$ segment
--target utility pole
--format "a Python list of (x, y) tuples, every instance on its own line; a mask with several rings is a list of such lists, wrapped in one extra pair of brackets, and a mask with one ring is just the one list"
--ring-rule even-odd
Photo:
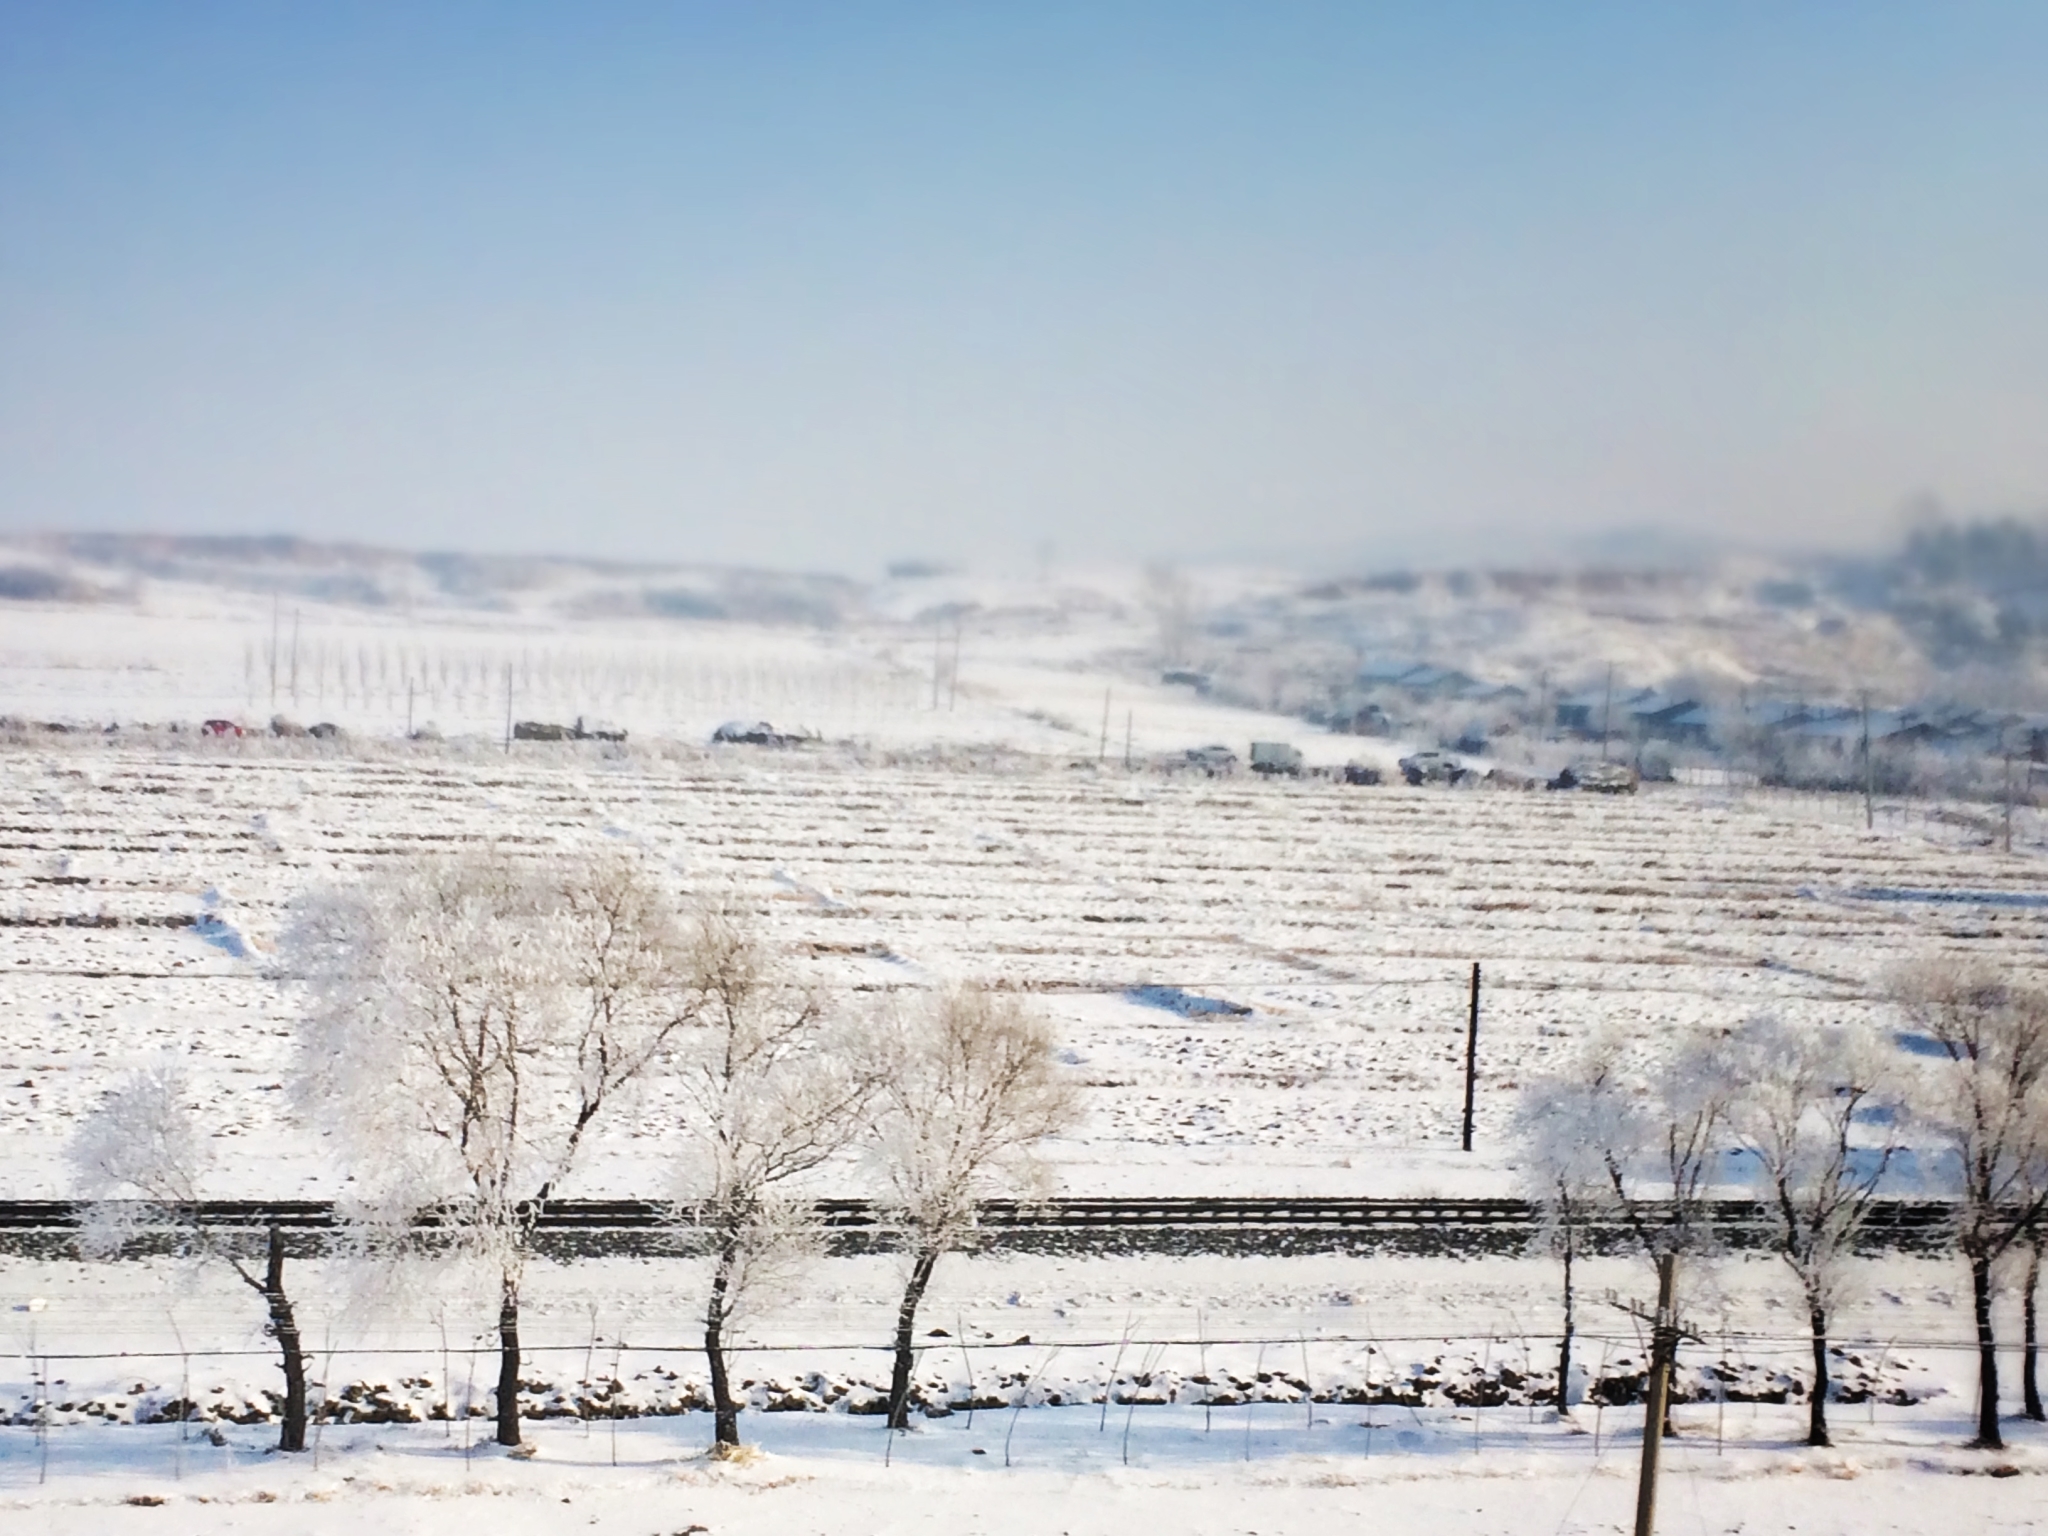
[(1098, 765), (1106, 760), (1106, 748), (1110, 716), (1111, 691), (1106, 688), (1103, 708), (1101, 729), (1098, 752)]
[(953, 711), (957, 702), (957, 686), (962, 640), (962, 620), (956, 615), (952, 659), (948, 674), (948, 709)]
[(2012, 850), (2012, 830), (2014, 795), (2012, 767), (2012, 753), (2008, 745), (2004, 753), (2004, 809), (2003, 848), (2005, 853), (2010, 854)]
[(273, 592), (273, 621), (269, 652), (269, 704), (274, 714), (277, 705), (279, 650), (280, 595)]
[(1874, 826), (1873, 798), (1874, 794), (1874, 768), (1870, 730), (1869, 695), (1866, 689), (1862, 695), (1862, 749), (1864, 772), (1864, 791), (1866, 818), (1866, 830), (1871, 830)]
[(290, 655), (290, 689), (293, 707), (299, 709), (298, 664), (300, 627), (300, 610), (295, 607), (294, 624)]
[(1126, 735), (1124, 749), (1124, 771), (1129, 772), (1132, 766), (1132, 742), (1134, 710), (1127, 709), (1126, 728)]
[(504, 751), (509, 756), (513, 732), (513, 671), (511, 663), (507, 661), (505, 665), (505, 694), (506, 702)]
[(1653, 1536), (1659, 1454), (1669, 1399), (1670, 1378), (1678, 1331), (1675, 1313), (1675, 1255), (1667, 1253), (1658, 1257), (1658, 1300), (1653, 1332), (1652, 1366), (1646, 1395), (1642, 1453), (1634, 1530), (1634, 1536)]
[(415, 685), (413, 677), (407, 676), (407, 700), (406, 733), (409, 740), (412, 736), (414, 729), (414, 701)]
[(1469, 1153), (1473, 1148), (1476, 1083), (1476, 1050), (1478, 1041), (1481, 977), (1481, 965), (1475, 961), (1471, 969), (1462, 1135), (1462, 1151)]
[(939, 706), (943, 628), (942, 621), (935, 619), (932, 676), (931, 708), (936, 711)]
[(1613, 666), (1610, 662), (1607, 669), (1602, 721), (1602, 762), (1608, 761), (1613, 685)]

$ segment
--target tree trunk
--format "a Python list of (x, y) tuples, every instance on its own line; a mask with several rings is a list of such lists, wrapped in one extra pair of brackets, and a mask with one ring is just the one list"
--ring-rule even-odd
[(2041, 1247), (2037, 1240), (2030, 1248), (2023, 1297), (2023, 1324), (2024, 1330), (2022, 1376), (2024, 1410), (2026, 1418), (2039, 1422), (2045, 1417), (2037, 1379), (2038, 1336), (2037, 1325), (2037, 1293), (2041, 1264)]
[(1558, 1416), (1562, 1420), (1569, 1412), (1569, 1384), (1572, 1362), (1575, 1327), (1573, 1278), (1573, 1244), (1568, 1236), (1562, 1253), (1563, 1275), (1563, 1321), (1555, 1399)]
[(1998, 1416), (1998, 1379), (1992, 1316), (1991, 1263), (1989, 1254), (1969, 1254), (1980, 1371), (1977, 1435), (1972, 1445), (1987, 1449), (2003, 1449)]
[(263, 1292), (269, 1311), (269, 1329), (278, 1344), (285, 1383), (285, 1393), (279, 1449), (284, 1452), (300, 1452), (306, 1449), (307, 1413), (307, 1389), (305, 1363), (295, 1312), (284, 1287), (285, 1254), (281, 1230), (275, 1222), (269, 1227), (267, 1264)]
[(714, 1448), (739, 1447), (738, 1405), (732, 1397), (723, 1340), (731, 1278), (738, 1258), (737, 1245), (729, 1239), (722, 1245), (706, 1309), (704, 1343), (711, 1379), (715, 1420)]
[(1812, 1446), (1823, 1447), (1831, 1445), (1826, 1416), (1826, 1406), (1830, 1385), (1827, 1352), (1828, 1314), (1820, 1304), (1809, 1301), (1809, 1313), (1814, 1371), (1814, 1381), (1809, 1403), (1809, 1429), (1806, 1443)]
[(521, 1443), (519, 1400), (520, 1378), (520, 1345), (518, 1329), (519, 1296), (516, 1279), (508, 1273), (503, 1277), (501, 1293), (501, 1310), (498, 1328), (500, 1340), (500, 1357), (496, 1404), (496, 1443), (515, 1448)]
[(914, 1330), (917, 1310), (931, 1278), (939, 1253), (936, 1248), (922, 1247), (917, 1251), (899, 1310), (895, 1339), (895, 1352), (889, 1400), (889, 1429), (906, 1430), (914, 1352)]

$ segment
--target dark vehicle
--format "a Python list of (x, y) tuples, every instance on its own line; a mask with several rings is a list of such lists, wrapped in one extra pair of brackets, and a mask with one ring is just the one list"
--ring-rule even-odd
[(1566, 766), (1548, 786), (1557, 790), (1577, 789), (1585, 792), (1609, 794), (1633, 794), (1639, 787), (1639, 776), (1633, 768), (1625, 764), (1610, 762), (1587, 761)]
[(1406, 781), (1411, 785), (1441, 784), (1456, 786), (1471, 777), (1471, 771), (1457, 758), (1436, 750), (1427, 750), (1400, 759), (1398, 765)]
[(712, 743), (739, 744), (773, 747), (785, 747), (801, 739), (797, 736), (777, 731), (769, 723), (762, 721), (749, 722), (731, 721), (719, 726), (712, 735)]

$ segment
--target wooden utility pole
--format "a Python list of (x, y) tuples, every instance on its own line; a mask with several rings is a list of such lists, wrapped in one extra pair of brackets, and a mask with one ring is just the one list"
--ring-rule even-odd
[(504, 751), (509, 756), (513, 735), (513, 670), (509, 660), (505, 665), (505, 693), (506, 701)]
[(1866, 831), (1874, 828), (1874, 768), (1870, 727), (1868, 690), (1864, 690), (1862, 697), (1862, 749), (1864, 772), (1864, 791), (1866, 818)]
[(1669, 1389), (1678, 1331), (1675, 1310), (1675, 1278), (1676, 1256), (1668, 1253), (1658, 1257), (1658, 1299), (1653, 1331), (1652, 1361), (1646, 1396), (1642, 1452), (1634, 1531), (1634, 1536), (1653, 1536), (1659, 1455), (1669, 1401)]
[(939, 697), (941, 676), (943, 631), (942, 622), (935, 619), (932, 676), (931, 708), (935, 711), (939, 708)]
[(2012, 850), (2012, 830), (2014, 795), (2011, 752), (2008, 746), (2004, 754), (2004, 806), (2003, 851), (2009, 855)]
[(1474, 1123), (1476, 1088), (1476, 1050), (1478, 1041), (1481, 976), (1481, 968), (1479, 962), (1474, 962), (1471, 969), (1462, 1133), (1462, 1150), (1469, 1153), (1473, 1148)]
[(954, 710), (957, 703), (957, 686), (962, 640), (962, 620), (956, 616), (954, 639), (951, 662), (948, 672), (948, 711)]
[(290, 654), (290, 673), (289, 678), (292, 703), (295, 711), (299, 706), (298, 667), (300, 624), (300, 611), (295, 607), (293, 631)]
[(1613, 667), (1611, 662), (1607, 669), (1602, 721), (1602, 762), (1608, 761), (1609, 749), (1613, 684)]
[(1124, 771), (1129, 772), (1132, 766), (1132, 745), (1134, 710), (1127, 709), (1125, 746), (1124, 747)]
[(1106, 749), (1110, 718), (1111, 691), (1106, 688), (1104, 701), (1098, 751), (1098, 764), (1106, 761)]
[(274, 713), (277, 706), (279, 659), (279, 630), (281, 598), (275, 591), (273, 597), (273, 620), (269, 651), (269, 697), (270, 707)]

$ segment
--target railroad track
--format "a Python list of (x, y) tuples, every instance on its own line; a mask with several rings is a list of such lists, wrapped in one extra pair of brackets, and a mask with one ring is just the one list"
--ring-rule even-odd
[[(1525, 1244), (1539, 1228), (1540, 1212), (1523, 1199), (1403, 1198), (1399, 1199), (1182, 1197), (1157, 1199), (1095, 1198), (983, 1202), (978, 1222), (984, 1247), (1166, 1247), (1188, 1252), (1349, 1247), (1345, 1239), (1384, 1240), (1401, 1247), (1404, 1235), (1430, 1247), (1493, 1250)], [(540, 1245), (575, 1254), (644, 1252), (687, 1245), (693, 1224), (686, 1208), (646, 1199), (553, 1201), (540, 1212), (535, 1226)], [(208, 1201), (197, 1212), (204, 1225), (220, 1234), (258, 1234), (275, 1225), (287, 1233), (316, 1237), (344, 1225), (331, 1203), (322, 1201)], [(83, 1203), (66, 1201), (0, 1201), (0, 1250), (29, 1251), (69, 1245), (88, 1209)], [(1872, 1247), (1918, 1247), (1933, 1242), (1953, 1212), (1947, 1202), (1888, 1200), (1874, 1205), (1866, 1227)], [(841, 1247), (885, 1246), (891, 1229), (885, 1211), (866, 1199), (831, 1199), (817, 1202), (819, 1218)], [(1720, 1201), (1712, 1205), (1713, 1224), (1734, 1246), (1752, 1246), (1769, 1230), (1769, 1212), (1757, 1201)], [(429, 1213), (418, 1224), (430, 1230), (438, 1223)], [(1618, 1223), (1608, 1224), (1613, 1238), (1626, 1237)]]

